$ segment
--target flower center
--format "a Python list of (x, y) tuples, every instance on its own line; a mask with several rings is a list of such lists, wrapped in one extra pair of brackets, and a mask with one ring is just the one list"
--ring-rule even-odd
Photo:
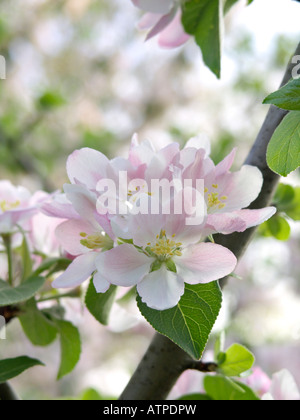
[(172, 236), (172, 239), (168, 239), (165, 231), (163, 230), (160, 235), (157, 235), (157, 240), (154, 246), (150, 243), (148, 243), (148, 247), (149, 246), (152, 253), (161, 261), (166, 261), (170, 259), (175, 256), (182, 256), (182, 243), (180, 242), (176, 242), (175, 239), (175, 235)]
[(7, 202), (6, 200), (2, 200), (0, 203), (0, 208), (2, 212), (4, 212), (16, 209), (18, 207), (21, 205), (21, 202), (18, 200), (14, 202)]
[(97, 233), (93, 235), (89, 235), (83, 232), (79, 234), (81, 235), (80, 236), (85, 239), (80, 240), (81, 244), (89, 249), (93, 250), (100, 249), (111, 249), (113, 246), (113, 242), (111, 238), (103, 232), (104, 233)]
[(208, 188), (205, 188), (204, 192), (207, 194), (207, 203), (209, 208), (211, 209), (216, 207), (219, 209), (223, 209), (226, 205), (225, 201), (229, 198), (226, 196), (225, 195), (220, 197), (220, 195), (218, 191), (215, 191), (219, 188), (218, 184), (213, 184), (212, 187), (213, 190), (211, 191), (210, 192)]

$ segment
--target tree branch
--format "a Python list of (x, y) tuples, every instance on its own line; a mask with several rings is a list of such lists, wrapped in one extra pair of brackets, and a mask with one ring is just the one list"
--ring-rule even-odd
[(7, 383), (0, 384), (0, 400), (5, 401), (19, 400), (18, 396), (16, 394), (10, 385), (6, 382)]
[[(182, 350), (167, 338), (159, 334), (155, 334), (154, 338), (137, 369), (120, 398), (122, 400), (162, 400), (166, 398), (181, 374), (193, 364), (202, 362), (195, 362)], [(268, 167), (266, 160), (266, 153), (269, 142), (274, 132), (284, 118), (287, 114), (287, 112), (273, 106), (271, 106), (263, 125), (253, 146), (244, 164), (256, 166), (261, 170), (264, 180), (262, 191), (256, 201), (252, 203), (251, 208), (255, 209), (264, 207), (269, 205), (279, 181), (279, 176), (272, 172)], [(243, 255), (255, 232), (255, 228), (251, 228), (242, 233), (237, 233), (230, 235), (217, 235), (215, 238), (216, 242), (230, 249), (239, 258)], [(290, 79), (293, 66), (292, 61), (290, 61), (281, 85), (286, 84)], [(299, 43), (294, 55), (300, 55), (300, 45)], [(221, 283), (223, 286), (226, 280), (222, 279)]]

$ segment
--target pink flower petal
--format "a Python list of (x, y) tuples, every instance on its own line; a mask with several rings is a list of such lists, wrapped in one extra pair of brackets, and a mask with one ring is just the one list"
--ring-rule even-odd
[(137, 250), (133, 245), (123, 244), (109, 251), (98, 254), (96, 261), (96, 266), (100, 275), (101, 275), (112, 284), (128, 287), (133, 286), (139, 283), (145, 275), (149, 273), (153, 260)]
[(177, 274), (182, 277), (186, 283), (193, 284), (206, 283), (223, 278), (233, 272), (237, 264), (237, 260), (233, 253), (226, 248), (219, 245), (208, 243), (203, 243), (191, 246), (184, 250), (182, 257), (175, 257), (174, 261), (177, 267)]
[(221, 176), (229, 171), (232, 166), (237, 152), (237, 148), (234, 148), (230, 154), (222, 161), (216, 166), (216, 177)]
[(174, 18), (176, 11), (176, 9), (172, 9), (170, 13), (167, 14), (162, 16), (161, 18), (148, 34), (146, 38), (146, 41), (149, 40), (160, 33), (167, 27), (169, 27), (169, 25), (172, 21)]
[(226, 234), (230, 234), (234, 232), (243, 232), (247, 229), (252, 227), (257, 226), (264, 222), (273, 216), (276, 212), (276, 208), (272, 207), (262, 208), (264, 209), (252, 210), (241, 210), (229, 213), (217, 214), (208, 215), (206, 224), (205, 229), (207, 234), (219, 233)]
[(111, 284), (98, 272), (96, 272), (93, 277), (93, 282), (97, 293), (105, 293), (109, 288)]
[(79, 185), (65, 184), (64, 189), (67, 197), (72, 204), (77, 213), (85, 220), (92, 224), (95, 228), (99, 227), (95, 219), (96, 207), (96, 196), (91, 192), (84, 187)]
[(160, 19), (161, 19), (161, 15), (159, 14), (150, 13), (146, 13), (141, 19), (138, 24), (138, 29), (141, 30), (146, 30), (150, 29), (157, 24)]
[(275, 401), (291, 401), (300, 400), (300, 393), (297, 386), (296, 382), (291, 374), (288, 370), (285, 369), (273, 375), (272, 379), (272, 383), (270, 393)]
[(84, 254), (91, 251), (87, 247), (83, 246), (80, 242), (83, 238), (80, 234), (85, 232), (87, 235), (91, 235), (95, 233), (95, 231), (92, 226), (88, 223), (81, 220), (73, 219), (62, 223), (56, 229), (56, 235), (59, 242), (63, 249), (73, 256)]
[(67, 198), (65, 194), (58, 193), (60, 194), (55, 194), (49, 198), (49, 199), (42, 203), (41, 207), (41, 211), (46, 215), (51, 217), (55, 217), (63, 219), (74, 219), (80, 217), (73, 207), (71, 202)]
[(78, 183), (84, 185), (90, 189), (95, 190), (98, 181), (106, 177), (106, 169), (109, 163), (109, 161), (106, 156), (99, 152), (93, 149), (88, 148), (84, 148), (79, 150), (74, 151), (69, 157), (67, 163), (67, 172), (71, 183)]
[(261, 171), (256, 167), (244, 165), (240, 171), (226, 175), (227, 176), (222, 175), (215, 179), (215, 183), (219, 185), (220, 194), (229, 198), (226, 201), (226, 207), (221, 211), (222, 213), (229, 212), (246, 208), (257, 198), (261, 190), (263, 183), (263, 179)]
[(52, 283), (52, 287), (57, 288), (73, 288), (78, 286), (88, 279), (96, 269), (95, 264), (95, 260), (98, 254), (99, 253), (93, 251), (82, 255), (76, 258), (70, 265), (64, 273), (60, 276)]
[(160, 34), (158, 42), (161, 47), (166, 48), (175, 48), (180, 46), (186, 43), (190, 39), (190, 35), (185, 32), (181, 22), (181, 11), (179, 11), (173, 20)]
[(137, 290), (143, 302), (145, 303), (151, 308), (162, 311), (176, 306), (184, 292), (184, 282), (182, 278), (175, 273), (167, 270), (164, 265), (160, 270), (155, 271), (145, 276), (143, 280), (137, 285)]

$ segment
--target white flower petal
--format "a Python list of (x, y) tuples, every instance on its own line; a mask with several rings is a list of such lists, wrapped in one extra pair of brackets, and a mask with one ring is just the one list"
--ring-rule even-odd
[(63, 274), (58, 277), (52, 284), (52, 287), (57, 288), (73, 288), (78, 286), (88, 279), (95, 270), (96, 269), (95, 264), (95, 259), (98, 254), (95, 252), (89, 252), (78, 257), (73, 261)]
[(96, 261), (96, 266), (99, 273), (112, 284), (128, 287), (138, 284), (147, 273), (149, 273), (151, 266), (154, 260), (148, 257), (144, 254), (138, 251), (133, 245), (127, 244), (123, 244), (109, 251), (98, 254)]
[(184, 279), (184, 282), (191, 284), (208, 283), (220, 279), (233, 272), (237, 263), (237, 259), (231, 251), (224, 247), (216, 244), (206, 243), (202, 243), (200, 244), (191, 246), (185, 249), (182, 256), (173, 258), (176, 265), (178, 274)]
[(137, 290), (143, 302), (147, 304), (150, 308), (162, 311), (176, 306), (184, 292), (184, 282), (182, 278), (175, 273), (167, 270), (163, 264), (162, 268), (147, 275), (145, 277), (137, 286)]
[(96, 272), (93, 277), (93, 282), (97, 293), (105, 293), (109, 288), (111, 284), (98, 272)]

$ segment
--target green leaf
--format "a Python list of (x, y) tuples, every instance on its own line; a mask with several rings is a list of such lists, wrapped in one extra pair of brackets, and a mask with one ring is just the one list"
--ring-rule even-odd
[(274, 203), (275, 203), (278, 210), (279, 211), (285, 211), (285, 208), (289, 206), (293, 201), (295, 197), (296, 193), (295, 189), (290, 185), (286, 184), (279, 184), (274, 197)]
[(245, 385), (241, 383), (219, 375), (213, 376), (206, 376), (204, 379), (204, 386), (205, 390), (210, 397), (214, 400), (221, 401), (258, 401), (259, 399), (251, 389)]
[(217, 337), (215, 342), (214, 351), (214, 356), (215, 360), (218, 360), (219, 355), (221, 352), (222, 354), (224, 350), (225, 338), (225, 334), (223, 330)]
[(222, 0), (191, 0), (183, 4), (182, 22), (186, 33), (193, 35), (202, 52), (204, 62), (217, 77), (220, 78), (221, 70), (221, 28), (223, 21), (223, 4)]
[(112, 284), (106, 293), (97, 293), (92, 279), (91, 279), (86, 295), (85, 299), (85, 303), (89, 311), (96, 319), (99, 322), (103, 325), (108, 325), (110, 312), (115, 299), (117, 287)]
[(176, 307), (163, 311), (157, 311), (150, 308), (142, 302), (141, 298), (137, 294), (137, 300), (138, 306), (142, 314), (151, 325), (160, 333), (166, 336), (179, 346), (191, 356), (197, 359), (200, 359), (207, 343), (209, 336), (220, 311), (222, 302), (222, 294), (218, 282), (212, 282), (207, 284), (190, 285), (186, 284), (184, 294)]
[(34, 275), (39, 275), (51, 269), (50, 274), (52, 274), (56, 272), (66, 270), (66, 268), (70, 265), (71, 261), (71, 260), (65, 258), (59, 257), (60, 258), (55, 258), (45, 259), (39, 267), (35, 270)]
[(205, 401), (212, 400), (211, 397), (205, 394), (195, 393), (194, 394), (190, 394), (184, 395), (181, 397), (177, 399), (181, 401), (187, 400), (191, 400), (189, 401), (196, 400), (200, 400)]
[(81, 396), (80, 395), (80, 400), (89, 401), (99, 401), (104, 399), (99, 393), (98, 391), (93, 388), (89, 388), (85, 390), (84, 390)]
[(227, 0), (225, 1), (224, 10), (224, 14), (227, 14), (229, 11), (239, 0)]
[(32, 269), (33, 263), (31, 258), (31, 254), (25, 234), (23, 234), (23, 240), (21, 248), (22, 253), (23, 273), (23, 281), (29, 277), (32, 273)]
[(292, 219), (296, 221), (299, 221), (300, 219), (300, 187), (297, 187), (293, 189), (295, 194), (293, 200), (291, 200), (289, 204), (285, 206), (285, 213)]
[(3, 306), (11, 305), (23, 302), (28, 300), (34, 296), (43, 286), (46, 280), (42, 277), (31, 277), (23, 283), (16, 288), (12, 288), (9, 284), (5, 282), (0, 280), (0, 307)]
[(284, 241), (285, 241), (289, 240), (291, 232), (291, 228), (288, 222), (284, 217), (277, 215), (269, 219), (266, 223), (267, 227), (272, 236), (279, 240)]
[(52, 91), (45, 91), (38, 99), (38, 105), (44, 110), (49, 110), (63, 106), (66, 102), (64, 98), (62, 97), (60, 93)]
[(67, 321), (57, 320), (55, 322), (60, 334), (61, 361), (57, 379), (59, 379), (73, 371), (78, 362), (80, 358), (81, 352), (81, 344), (80, 335), (78, 329), (71, 323)]
[(219, 364), (218, 371), (229, 377), (234, 376), (238, 376), (243, 373), (251, 369), (255, 361), (255, 357), (248, 349), (243, 346), (239, 344), (233, 344), (225, 353), (225, 359), (223, 363)]
[(300, 79), (293, 79), (287, 83), (287, 84), (277, 91), (269, 95), (263, 102), (265, 104), (271, 104), (275, 105), (280, 108), (287, 110), (296, 111), (300, 111)]
[(292, 111), (284, 118), (282, 122), (276, 130), (270, 142), (267, 152), (267, 162), (271, 170), (278, 174), (286, 177), (291, 172), (298, 168), (300, 165), (300, 112), (296, 111)]
[(31, 298), (22, 309), (22, 314), (18, 317), (24, 332), (33, 345), (38, 346), (48, 346), (57, 338), (58, 330), (54, 323), (41, 311), (37, 307), (35, 300)]
[(0, 360), (0, 383), (3, 383), (19, 375), (29, 368), (36, 366), (44, 366), (44, 364), (38, 360), (30, 358), (26, 356), (19, 357), (10, 359)]

